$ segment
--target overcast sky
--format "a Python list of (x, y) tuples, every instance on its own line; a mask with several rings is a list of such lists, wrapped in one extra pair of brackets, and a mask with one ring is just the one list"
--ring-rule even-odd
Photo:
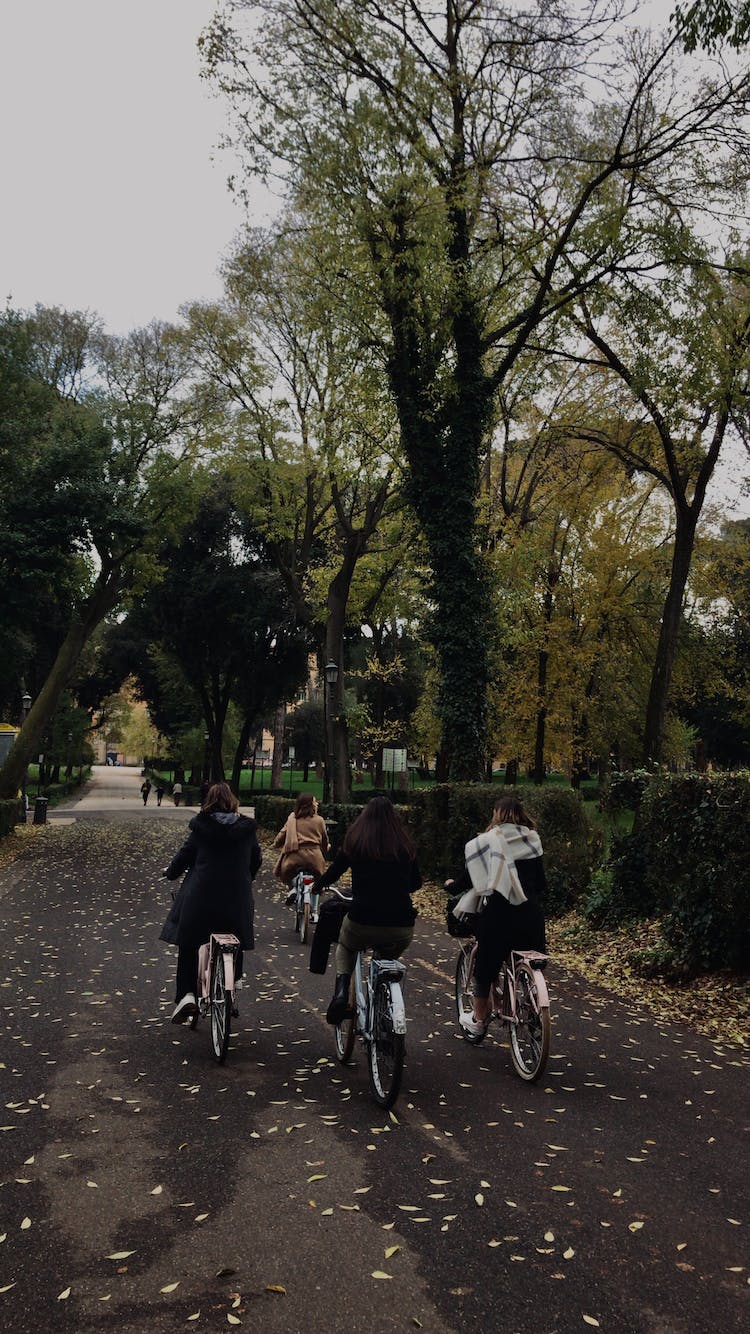
[(111, 331), (124, 332), (155, 317), (173, 319), (184, 300), (218, 295), (217, 264), (243, 218), (225, 186), (231, 163), (214, 154), (224, 123), (224, 109), (200, 80), (196, 38), (215, 10), (214, 0), (0, 0), (0, 300), (26, 310), (36, 303), (99, 311)]

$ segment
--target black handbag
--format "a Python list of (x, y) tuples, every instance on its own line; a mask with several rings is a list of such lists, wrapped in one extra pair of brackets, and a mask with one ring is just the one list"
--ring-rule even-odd
[(448, 899), (446, 907), (446, 923), (449, 934), (456, 938), (467, 938), (476, 934), (476, 927), (479, 917), (479, 913), (463, 913), (458, 917), (454, 916), (453, 909), (463, 895), (457, 894)]

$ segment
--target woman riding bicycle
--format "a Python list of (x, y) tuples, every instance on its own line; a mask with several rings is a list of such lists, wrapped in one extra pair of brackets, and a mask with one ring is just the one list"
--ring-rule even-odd
[(490, 990), (510, 949), (545, 950), (545, 922), (542, 901), (546, 886), (542, 845), (533, 820), (515, 796), (501, 796), (495, 802), (492, 819), (486, 831), (466, 844), (466, 867), (455, 880), (446, 881), (446, 889), (463, 894), (452, 910), (455, 916), (470, 912), (478, 913), (475, 933), (478, 944), (474, 973), (474, 997), (473, 1014), (460, 1015), (460, 1023), (473, 1035), (479, 1035), (486, 1026), (490, 1010)]
[(317, 813), (318, 805), (317, 799), (309, 793), (302, 793), (297, 798), (294, 810), (274, 840), (274, 846), (282, 850), (274, 868), (274, 875), (288, 886), (299, 870), (309, 870), (319, 877), (325, 869), (329, 848), (329, 842), (325, 822)]
[(315, 881), (312, 891), (318, 893), (351, 867), (352, 901), (341, 927), (336, 954), (336, 979), (334, 995), (326, 1014), (327, 1023), (338, 1024), (348, 1013), (350, 980), (358, 951), (372, 947), (384, 957), (398, 958), (412, 941), (416, 912), (410, 896), (422, 883), (413, 843), (388, 797), (373, 797), (345, 833), (342, 848), (326, 872)]
[[(224, 781), (211, 786), (201, 811), (190, 822), (190, 835), (163, 873), (169, 880), (176, 880), (184, 871), (189, 870), (159, 937), (179, 946), (176, 985), (176, 1005), (171, 1018), (173, 1023), (182, 1023), (197, 1014), (198, 949), (214, 933), (232, 933), (239, 938), (241, 949), (251, 950), (254, 946), (252, 881), (261, 863), (262, 857), (257, 838), (255, 821), (238, 813), (238, 800)], [(237, 979), (242, 975), (241, 953), (237, 961)]]

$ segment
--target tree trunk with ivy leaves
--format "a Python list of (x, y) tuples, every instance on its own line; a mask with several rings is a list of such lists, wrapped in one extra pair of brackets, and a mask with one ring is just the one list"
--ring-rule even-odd
[(662, 617), (656, 655), (652, 672), (646, 715), (644, 735), (644, 760), (648, 765), (658, 764), (662, 758), (668, 699), (673, 670), (684, 598), (692, 560), (698, 515), (691, 506), (677, 505), (675, 534), (670, 579)]

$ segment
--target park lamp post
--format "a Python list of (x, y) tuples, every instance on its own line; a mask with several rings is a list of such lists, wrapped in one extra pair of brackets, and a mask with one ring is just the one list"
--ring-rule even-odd
[[(23, 772), (21, 783), (21, 794), (22, 822), (25, 823), (27, 816), (27, 767), (25, 766)], [(32, 702), (31, 697), (28, 692), (24, 692), (21, 699), (21, 726), (23, 727), (30, 711)]]
[(334, 758), (333, 731), (333, 713), (332, 709), (334, 688), (338, 680), (339, 668), (336, 662), (329, 660), (326, 664), (324, 670), (325, 679), (324, 698), (324, 729), (326, 742), (325, 787), (324, 798), (331, 803), (335, 803)]

